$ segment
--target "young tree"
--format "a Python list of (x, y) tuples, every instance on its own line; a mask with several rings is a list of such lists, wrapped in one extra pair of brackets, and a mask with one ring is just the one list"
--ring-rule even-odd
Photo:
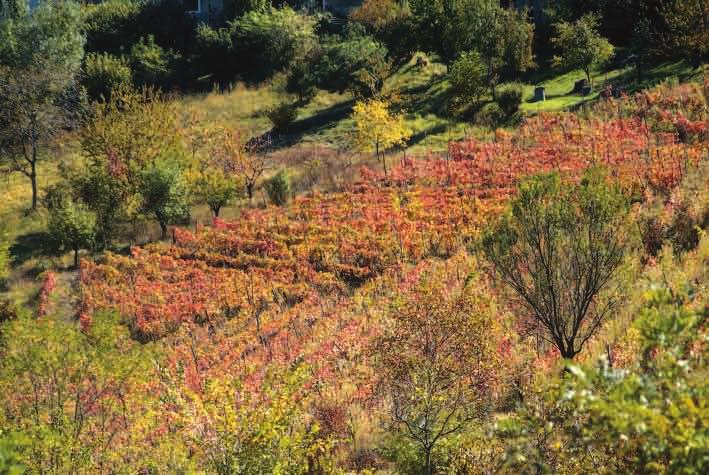
[(41, 152), (71, 121), (74, 101), (69, 100), (69, 96), (75, 92), (76, 78), (83, 55), (84, 37), (81, 31), (81, 14), (78, 5), (69, 1), (56, 0), (43, 2), (29, 13), (0, 17), (0, 154), (10, 160), (14, 168), (29, 179), (32, 189), (31, 209), (36, 209), (38, 200), (37, 179), (37, 168)]
[(586, 14), (574, 23), (562, 22), (556, 24), (557, 35), (552, 39), (552, 43), (561, 51), (561, 55), (554, 58), (555, 65), (568, 69), (580, 68), (584, 71), (590, 84), (593, 85), (592, 76), (592, 69), (607, 62), (614, 54), (614, 47), (603, 37), (598, 33), (598, 18), (592, 14)]
[(393, 423), (419, 445), (423, 451), (426, 475), (433, 473), (432, 453), (435, 446), (443, 439), (464, 429), (469, 423), (484, 416), (491, 402), (501, 362), (497, 348), (501, 338), (501, 331), (491, 294), (473, 273), (465, 282), (456, 272), (434, 265), (396, 299), (387, 315), (381, 335), (375, 340), (373, 349), (380, 390), (388, 402)]
[(462, 54), (453, 64), (450, 70), (450, 78), (451, 86), (457, 100), (461, 106), (469, 106), (479, 102), (487, 87), (487, 71), (486, 67), (477, 51), (471, 51)]
[(267, 145), (258, 143), (248, 147), (244, 144), (242, 134), (236, 130), (223, 129), (217, 141), (217, 145), (214, 151), (212, 160), (214, 160), (215, 166), (227, 174), (235, 176), (243, 181), (249, 202), (253, 201), (253, 196), (257, 182), (268, 168), (269, 164), (266, 155), (262, 149)]
[(599, 170), (591, 169), (579, 185), (564, 184), (557, 173), (535, 176), (522, 183), (508, 213), (483, 237), (483, 249), (498, 276), (519, 298), (521, 304), (546, 330), (546, 339), (557, 348), (563, 358), (573, 359), (619, 304), (620, 271), (632, 241), (624, 225), (628, 208), (626, 200), (617, 187), (606, 184), (604, 175)]
[(387, 174), (386, 158), (384, 152), (398, 145), (404, 145), (411, 135), (411, 130), (405, 125), (403, 115), (396, 115), (391, 113), (387, 102), (377, 99), (359, 102), (354, 106), (352, 117), (355, 123), (356, 131), (356, 145), (363, 150), (373, 150), (377, 159), (383, 164), (385, 174)]
[(65, 200), (55, 208), (50, 209), (50, 214), (48, 228), (51, 237), (56, 243), (58, 247), (62, 247), (73, 250), (74, 254), (74, 265), (78, 268), (79, 260), (79, 250), (84, 249), (91, 248), (95, 242), (96, 232), (96, 216), (85, 205), (67, 200)]
[(142, 200), (142, 208), (143, 212), (154, 215), (160, 225), (163, 240), (167, 235), (168, 225), (188, 219), (190, 209), (188, 187), (179, 162), (175, 160), (159, 159), (142, 170), (139, 175), (138, 191)]
[[(182, 410), (191, 429), (182, 432), (197, 450), (212, 473), (255, 475), (270, 473), (279, 474), (334, 473), (326, 470), (328, 453), (333, 444), (326, 435), (319, 433), (318, 424), (308, 423), (306, 409), (310, 401), (312, 392), (302, 390), (312, 370), (302, 365), (285, 370), (267, 368), (263, 384), (256, 390), (246, 386), (240, 380), (232, 380), (229, 376), (211, 380), (205, 384), (205, 390), (197, 394), (191, 392), (180, 400), (189, 401), (190, 406)], [(177, 391), (184, 391), (183, 385), (177, 385)]]
[(199, 173), (194, 182), (193, 188), (196, 195), (207, 204), (215, 217), (218, 217), (222, 208), (228, 205), (236, 198), (243, 195), (243, 185), (239, 187), (239, 180), (229, 176), (221, 170), (215, 168), (209, 167)]

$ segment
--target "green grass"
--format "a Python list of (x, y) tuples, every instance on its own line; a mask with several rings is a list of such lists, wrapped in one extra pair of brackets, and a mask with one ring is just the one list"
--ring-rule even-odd
[[(10, 272), (4, 288), (0, 288), (0, 298), (6, 298), (24, 305), (32, 303), (41, 284), (37, 277), (46, 269), (62, 268), (68, 265), (69, 260), (47, 253), (46, 217), (42, 211), (30, 212), (30, 183), (26, 177), (17, 172), (7, 173), (9, 169), (0, 169), (0, 185), (3, 189), (0, 207), (0, 222), (5, 230), (10, 244)], [(44, 160), (38, 165), (38, 184), (40, 193), (57, 180), (59, 175), (56, 161)]]
[[(390, 98), (395, 109), (404, 113), (406, 122), (413, 134), (408, 147), (408, 153), (422, 153), (445, 150), (449, 142), (471, 135), (482, 136), (490, 132), (468, 120), (451, 118), (448, 112), (450, 89), (445, 66), (434, 61), (424, 67), (418, 65), (416, 56), (385, 80), (383, 94)], [(593, 71), (594, 92), (586, 97), (571, 93), (575, 81), (586, 77), (581, 70), (559, 74), (551, 70), (537, 71), (523, 86), (524, 94), (521, 110), (525, 115), (574, 109), (581, 105), (598, 99), (600, 90), (608, 83), (619, 85), (630, 93), (642, 88), (651, 86), (669, 77), (675, 77), (682, 81), (690, 80), (701, 74), (701, 69), (693, 69), (682, 61), (657, 65), (647, 70), (643, 81), (639, 81), (632, 67)], [(277, 103), (294, 99), (282, 92), (282, 77), (258, 87), (249, 87), (239, 84), (227, 91), (185, 97), (181, 101), (185, 108), (199, 110), (206, 121), (243, 129), (251, 135), (259, 135), (269, 133), (271, 125), (265, 113)], [(300, 109), (298, 117), (288, 133), (273, 136), (275, 146), (280, 149), (300, 145), (327, 144), (340, 148), (347, 148), (355, 129), (350, 114), (355, 101), (350, 94), (336, 94), (320, 91), (310, 103)], [(545, 85), (547, 100), (543, 102), (533, 102), (533, 92), (536, 85)]]
[[(634, 67), (605, 70), (595, 70), (592, 74), (594, 85), (593, 93), (585, 97), (578, 94), (572, 94), (574, 83), (579, 80), (587, 78), (581, 70), (577, 70), (558, 75), (534, 84), (524, 84), (524, 101), (521, 107), (522, 111), (528, 114), (533, 114), (541, 112), (551, 112), (572, 109), (584, 103), (598, 100), (600, 92), (607, 84), (611, 83), (620, 87), (628, 93), (651, 87), (668, 78), (676, 78), (682, 82), (695, 79), (701, 75), (702, 68), (693, 68), (683, 61), (658, 64), (645, 71), (643, 79), (639, 81)], [(533, 102), (534, 89), (537, 85), (545, 87), (547, 100), (543, 102)]]

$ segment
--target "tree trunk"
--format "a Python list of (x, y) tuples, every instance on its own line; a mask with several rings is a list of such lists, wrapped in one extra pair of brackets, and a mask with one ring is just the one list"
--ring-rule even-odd
[(426, 470), (426, 475), (432, 475), (433, 473), (433, 469), (431, 457), (431, 448), (427, 448), (423, 450), (425, 450)]
[(215, 206), (211, 208), (215, 218), (218, 218), (219, 216), (221, 207), (219, 206)]
[(249, 203), (251, 203), (253, 198), (253, 193), (254, 183), (247, 183), (246, 187), (247, 193), (247, 195), (249, 199)]
[(74, 267), (77, 268), (78, 268), (79, 264), (79, 250), (80, 249), (76, 248), (74, 250)]
[(167, 224), (162, 220), (159, 221), (159, 222), (161, 229), (162, 234), (161, 237), (163, 240), (166, 239), (168, 230)]
[(33, 143), (32, 149), (31, 170), (29, 176), (31, 182), (32, 192), (32, 203), (31, 208), (33, 211), (37, 209), (38, 194), (37, 183), (37, 175), (36, 170), (37, 156), (36, 147)]

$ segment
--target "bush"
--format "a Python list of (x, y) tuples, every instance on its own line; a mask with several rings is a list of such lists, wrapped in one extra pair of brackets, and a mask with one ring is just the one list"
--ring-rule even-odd
[(85, 16), (85, 25), (87, 38), (86, 47), (89, 52), (104, 52), (117, 55), (127, 52), (134, 43), (139, 39), (140, 35), (136, 27), (138, 17), (140, 13), (140, 3), (122, 0), (110, 0), (95, 4), (88, 4), (84, 6)]
[(478, 103), (487, 88), (487, 71), (484, 63), (479, 53), (475, 51), (464, 53), (453, 64), (450, 71), (450, 76), (451, 88), (455, 97), (458, 106), (465, 108)]
[(408, 60), (417, 49), (418, 42), (417, 33), (413, 18), (408, 8), (404, 7), (396, 0), (365, 0), (360, 7), (352, 11), (350, 15), (350, 20), (364, 25), (374, 36), (379, 41), (386, 45), (392, 58), (398, 63), (402, 63)]
[(179, 56), (170, 50), (165, 50), (156, 44), (153, 36), (149, 35), (147, 38), (143, 38), (131, 48), (130, 60), (133, 71), (133, 80), (137, 86), (167, 86), (173, 74), (173, 65)]
[(489, 127), (492, 129), (497, 128), (501, 124), (502, 124), (506, 117), (504, 112), (497, 103), (489, 103), (484, 106), (475, 116), (474, 120), (477, 124)]
[(500, 108), (502, 110), (506, 117), (510, 117), (518, 111), (522, 102), (523, 94), (523, 89), (521, 85), (517, 84), (513, 84), (502, 87), (497, 93), (497, 99), (496, 101)]
[(298, 111), (297, 105), (288, 102), (284, 102), (268, 110), (266, 114), (273, 126), (274, 130), (280, 131), (287, 130), (293, 123), (297, 119)]
[(131, 69), (127, 61), (123, 58), (117, 57), (107, 53), (89, 53), (86, 58), (84, 69), (84, 75), (83, 82), (89, 96), (93, 100), (98, 100), (102, 98), (109, 98), (112, 91), (124, 87), (130, 87), (132, 81), (131, 77), (132, 73)]
[(310, 16), (300, 14), (287, 6), (279, 9), (273, 8), (249, 11), (240, 18), (231, 23), (233, 45), (235, 54), (238, 58), (244, 72), (258, 79), (269, 76), (276, 72), (286, 70), (300, 56), (304, 55), (316, 42), (315, 28), (315, 19)]
[(290, 179), (287, 173), (281, 170), (280, 172), (265, 182), (265, 187), (270, 201), (277, 206), (282, 206), (286, 204), (291, 193)]
[(195, 59), (197, 74), (201, 76), (211, 75), (212, 79), (219, 83), (224, 84), (233, 79), (236, 75), (238, 71), (236, 65), (238, 64), (233, 55), (231, 34), (228, 29), (214, 29), (209, 26), (201, 23), (197, 29), (195, 38), (196, 52)]
[[(305, 72), (298, 70), (297, 75), (310, 75), (312, 82), (320, 88), (333, 92), (341, 92), (350, 91), (358, 96), (367, 98), (374, 96), (382, 90), (385, 76), (389, 73), (390, 64), (387, 58), (387, 50), (385, 46), (366, 33), (361, 25), (355, 24), (348, 27), (344, 37), (336, 36), (328, 38), (321, 47), (312, 50), (307, 59), (310, 67)], [(292, 70), (289, 83), (296, 82), (292, 76), (296, 73)]]

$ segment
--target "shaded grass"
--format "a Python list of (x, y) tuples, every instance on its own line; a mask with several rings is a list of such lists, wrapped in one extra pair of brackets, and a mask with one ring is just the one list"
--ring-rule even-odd
[[(350, 116), (355, 99), (349, 94), (337, 94), (320, 91), (310, 103), (299, 109), (298, 118), (287, 133), (273, 134), (266, 113), (270, 108), (283, 101), (294, 101), (292, 97), (282, 91), (282, 78), (277, 78), (256, 88), (238, 84), (226, 92), (216, 92), (185, 97), (181, 101), (185, 108), (199, 110), (207, 121), (246, 130), (253, 136), (269, 135), (275, 148), (280, 150), (299, 145), (322, 144), (342, 149), (350, 146), (355, 129)], [(489, 131), (472, 123), (467, 117), (451, 117), (448, 110), (451, 93), (445, 65), (432, 61), (426, 66), (418, 66), (416, 56), (386, 78), (382, 95), (389, 98), (395, 110), (404, 113), (406, 125), (414, 132), (407, 148), (408, 153), (421, 153), (446, 150), (449, 142), (469, 136), (486, 136)], [(572, 110), (584, 104), (598, 99), (599, 93), (606, 84), (612, 83), (631, 93), (641, 88), (649, 87), (669, 77), (676, 77), (681, 81), (691, 80), (701, 74), (701, 69), (694, 69), (683, 61), (660, 64), (648, 69), (642, 81), (638, 81), (634, 69), (630, 67), (594, 71), (594, 91), (586, 97), (571, 93), (575, 82), (586, 77), (580, 70), (560, 74), (552, 70), (537, 71), (523, 86), (524, 95), (521, 110), (523, 114)], [(545, 102), (532, 102), (535, 85), (545, 85), (547, 98)], [(492, 101), (491, 97), (485, 97), (484, 101)]]

